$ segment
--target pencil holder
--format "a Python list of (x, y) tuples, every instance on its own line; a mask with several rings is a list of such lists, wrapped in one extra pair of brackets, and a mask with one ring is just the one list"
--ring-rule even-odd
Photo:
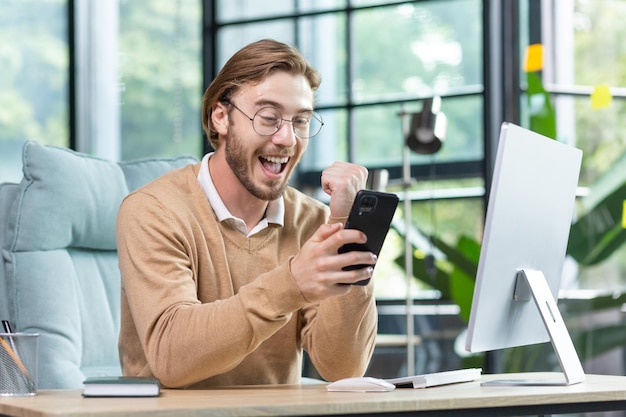
[(37, 394), (37, 360), (38, 338), (39, 334), (21, 333), (0, 333), (0, 396), (31, 396)]

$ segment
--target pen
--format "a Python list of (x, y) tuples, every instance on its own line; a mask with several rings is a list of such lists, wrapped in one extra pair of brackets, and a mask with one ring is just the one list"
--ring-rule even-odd
[(9, 333), (13, 333), (13, 331), (9, 321), (7, 320), (2, 320), (2, 324), (4, 329), (6, 333), (11, 334)]
[[(11, 325), (9, 321), (7, 320), (2, 320), (2, 324), (5, 331), (5, 333), (10, 334), (14, 333)], [(13, 339), (13, 338), (10, 337), (9, 340), (11, 346), (16, 353), (16, 351), (15, 345)]]
[[(13, 334), (14, 332), (10, 323), (8, 320), (2, 320), (2, 324), (6, 334)], [(16, 357), (19, 359), (19, 355), (18, 357), (17, 354), (18, 351), (16, 347), (15, 343), (12, 336), (11, 338), (9, 335), (8, 339), (12, 349)]]

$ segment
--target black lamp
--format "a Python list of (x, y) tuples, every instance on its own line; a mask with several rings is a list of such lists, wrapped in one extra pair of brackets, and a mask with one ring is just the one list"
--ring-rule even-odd
[(412, 114), (410, 128), (406, 140), (406, 145), (413, 151), (419, 154), (433, 154), (439, 151), (445, 138), (447, 127), (447, 119), (444, 113), (440, 112), (441, 102), (441, 98), (437, 96), (436, 97), (424, 99), (422, 109), (420, 112)]

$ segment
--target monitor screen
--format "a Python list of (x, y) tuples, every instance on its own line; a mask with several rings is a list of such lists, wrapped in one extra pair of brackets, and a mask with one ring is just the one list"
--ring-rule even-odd
[[(487, 210), (486, 220), (466, 341), (466, 349), (471, 352), (481, 352), (551, 341), (571, 340), (567, 331), (554, 338), (540, 311), (548, 303), (554, 311), (548, 311), (546, 315), (556, 314), (562, 321), (556, 305), (571, 223), (574, 214), (576, 191), (582, 157), (580, 150), (509, 123), (503, 123), (501, 130)], [(543, 293), (530, 292), (524, 275), (519, 271), (537, 271), (547, 285)], [(538, 309), (537, 299), (542, 303)], [(579, 362), (574, 350), (575, 361)]]

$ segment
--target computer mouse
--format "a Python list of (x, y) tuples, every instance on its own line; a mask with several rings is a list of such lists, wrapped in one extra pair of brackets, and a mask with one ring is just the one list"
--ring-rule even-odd
[(385, 392), (392, 391), (396, 388), (395, 385), (382, 379), (371, 377), (351, 377), (338, 380), (327, 385), (326, 387), (328, 391), (338, 391), (361, 392)]

